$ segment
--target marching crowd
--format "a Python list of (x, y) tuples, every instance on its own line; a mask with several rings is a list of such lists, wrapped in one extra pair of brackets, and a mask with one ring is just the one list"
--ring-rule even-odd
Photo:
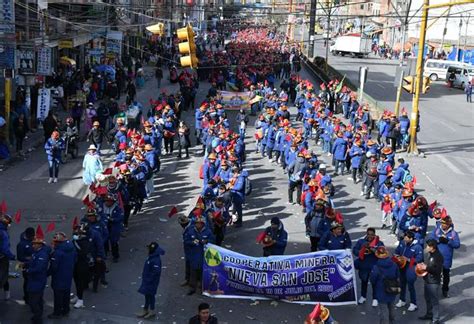
[[(203, 162), (199, 170), (202, 187), (195, 206), (188, 215), (178, 215), (182, 230), (185, 265), (185, 279), (182, 285), (189, 288), (189, 296), (197, 291), (202, 273), (204, 248), (206, 243), (223, 244), (227, 226), (244, 227), (244, 204), (253, 191), (249, 171), (245, 168), (248, 115), (243, 109), (236, 118), (237, 128), (229, 119), (217, 91), (230, 83), (238, 89), (249, 89), (253, 96), (251, 114), (258, 114), (255, 124), (256, 153), (278, 166), (288, 180), (288, 203), (302, 205), (309, 251), (352, 249), (362, 288), (359, 303), (366, 303), (369, 281), (372, 287), (372, 306), (379, 308), (380, 323), (394, 323), (394, 307), (417, 311), (415, 283), (418, 276), (425, 278), (424, 295), (428, 309), (422, 319), (438, 324), (440, 320), (438, 289), (441, 285), (444, 298), (448, 296), (450, 272), (454, 249), (459, 248), (460, 242), (451, 217), (436, 201), (430, 204), (415, 188), (416, 180), (404, 159), (396, 157), (396, 150), (407, 146), (409, 121), (404, 110), (400, 118), (388, 111), (377, 121), (378, 135), (374, 139), (369, 107), (358, 103), (356, 95), (337, 80), (321, 85), (319, 92), (312, 83), (290, 73), (299, 71), (298, 48), (281, 44), (280, 35), (264, 28), (243, 30), (235, 33), (235, 40), (227, 45), (226, 51), (209, 56), (212, 67), (231, 64), (241, 66), (233, 71), (223, 68), (215, 68), (210, 75), (212, 85), (206, 98), (194, 111), (194, 128), (197, 145), (202, 147)], [(120, 239), (127, 232), (130, 215), (139, 213), (154, 191), (154, 175), (160, 171), (161, 156), (173, 154), (175, 141), (178, 146), (178, 158), (188, 158), (191, 144), (191, 129), (181, 118), (181, 113), (186, 110), (180, 103), (181, 93), (175, 96), (161, 93), (156, 100), (150, 100), (150, 108), (140, 121), (128, 121), (126, 115), (116, 116), (108, 126), (93, 117), (87, 138), (90, 143), (84, 162), (84, 182), (89, 188), (87, 196), (82, 200), (87, 209), (83, 218), (73, 220), (72, 235), (56, 232), (51, 248), (46, 244), (42, 227), (26, 229), (21, 235), (16, 256), (11, 252), (8, 227), (17, 218), (9, 216), (3, 203), (0, 215), (0, 285), (9, 293), (8, 276), (9, 260), (17, 260), (24, 279), (24, 301), (31, 307), (33, 323), (42, 323), (43, 295), (48, 276), (51, 276), (54, 295), (54, 312), (48, 318), (62, 318), (69, 313), (70, 302), (77, 309), (84, 307), (85, 290), (92, 284), (92, 291), (97, 292), (100, 285), (107, 286), (105, 260), (110, 255), (114, 264), (120, 261)], [(350, 174), (350, 180), (361, 185), (361, 195), (380, 204), (380, 227), (398, 238), (399, 242), (392, 256), (378, 235), (374, 227), (367, 228), (365, 236), (357, 241), (354, 246), (333, 198), (337, 191), (331, 178)], [(160, 280), (163, 250), (156, 241), (148, 244), (148, 256), (144, 265), (139, 292), (145, 296), (144, 308), (136, 315), (142, 318), (155, 318), (155, 297)], [(282, 220), (273, 216), (268, 227), (258, 236), (257, 241), (262, 244), (264, 256), (284, 254), (288, 238)], [(50, 182), (56, 183), (65, 143), (56, 129), (46, 139), (45, 147), (50, 167)], [(318, 304), (305, 323), (334, 323), (329, 310)], [(101, 144), (105, 140), (109, 141), (115, 154), (113, 167), (104, 168), (101, 162)], [(189, 92), (196, 88), (198, 76), (183, 72), (177, 79)], [(200, 304), (198, 318), (207, 323), (217, 323), (217, 319), (209, 315), (209, 305)], [(314, 152), (317, 145), (330, 160), (335, 172), (330, 176), (328, 165)], [(79, 126), (73, 118), (66, 120), (65, 133), (77, 134)], [(194, 108), (194, 96), (189, 96), (184, 106)], [(257, 55), (256, 43), (269, 55)], [(76, 295), (70, 300), (71, 286), (74, 279)], [(429, 220), (436, 222), (433, 231), (428, 228)], [(179, 211), (174, 206), (168, 216), (176, 215)], [(279, 91), (275, 88), (278, 78), (282, 78)], [(292, 117), (289, 108), (294, 105), (297, 109)]]

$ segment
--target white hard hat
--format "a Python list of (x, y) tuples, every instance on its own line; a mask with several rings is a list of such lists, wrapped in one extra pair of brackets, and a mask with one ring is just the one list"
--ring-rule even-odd
[(319, 167), (320, 170), (325, 169), (327, 168), (325, 164), (320, 164)]

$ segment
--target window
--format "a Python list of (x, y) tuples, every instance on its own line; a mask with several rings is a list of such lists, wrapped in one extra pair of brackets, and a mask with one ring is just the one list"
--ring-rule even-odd
[(361, 10), (364, 10), (364, 4), (361, 4), (360, 7)]

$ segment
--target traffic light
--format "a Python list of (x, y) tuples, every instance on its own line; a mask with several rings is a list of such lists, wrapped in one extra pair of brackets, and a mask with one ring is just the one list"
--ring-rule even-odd
[(413, 94), (415, 91), (415, 77), (413, 76), (408, 76), (403, 78), (403, 89), (409, 93)]
[(156, 35), (162, 36), (165, 34), (165, 30), (164, 25), (163, 23), (158, 23), (156, 24), (151, 26), (147, 26), (146, 29), (147, 30), (153, 34)]
[(423, 79), (422, 88), (422, 92), (423, 94), (427, 93), (430, 89), (431, 79), (428, 77), (424, 77)]
[(189, 24), (187, 27), (181, 28), (177, 30), (177, 36), (179, 40), (184, 42), (179, 43), (179, 50), (180, 54), (187, 54), (179, 59), (182, 67), (187, 67), (196, 68), (199, 62), (196, 56), (196, 46), (194, 42), (194, 33), (192, 28)]

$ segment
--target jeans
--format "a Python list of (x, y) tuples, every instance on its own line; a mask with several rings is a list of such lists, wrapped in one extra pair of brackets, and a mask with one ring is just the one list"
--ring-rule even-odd
[[(33, 312), (32, 323), (35, 324), (39, 324), (43, 323), (42, 317), (43, 315), (43, 297), (44, 291), (39, 291), (41, 292), (29, 292), (29, 304), (32, 314)], [(69, 296), (67, 300), (69, 303)]]
[(466, 98), (467, 102), (472, 103), (472, 94), (466, 94)]
[(400, 288), (401, 286), (400, 300), (405, 301), (406, 301), (406, 289), (408, 284), (408, 288), (410, 296), (410, 303), (417, 305), (416, 296), (416, 292), (414, 284), (416, 283), (412, 282), (408, 282), (406, 276), (406, 270), (403, 271), (401, 271), (400, 276)]
[(59, 315), (65, 315), (69, 313), (70, 309), (69, 302), (70, 290), (59, 290), (55, 289), (53, 290), (54, 296), (54, 314)]
[(439, 321), (440, 317), (439, 310), (439, 291), (440, 285), (438, 284), (427, 284), (425, 283), (424, 289), (424, 293), (426, 304), (426, 314), (432, 316), (432, 320), (435, 321)]
[(52, 178), (56, 178), (58, 177), (59, 169), (59, 164), (60, 164), (58, 159), (54, 159), (50, 161), (48, 161), (49, 167), (49, 177)]
[(343, 175), (344, 174), (345, 162), (346, 161), (336, 160), (335, 165), (335, 170), (334, 172), (335, 174), (339, 174), (339, 167), (341, 171), (340, 174), (341, 175)]
[(391, 303), (379, 303), (378, 307), (379, 321), (380, 324), (390, 324), (394, 323), (395, 319), (394, 312), (394, 304), (393, 302)]
[(146, 310), (150, 309), (149, 310), (153, 311), (155, 308), (155, 295), (153, 294), (145, 294), (145, 302), (144, 309)]

